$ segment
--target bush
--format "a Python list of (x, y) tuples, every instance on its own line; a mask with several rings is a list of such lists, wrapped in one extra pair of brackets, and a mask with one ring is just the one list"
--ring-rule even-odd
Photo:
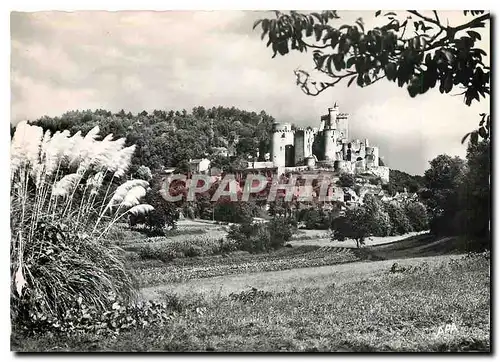
[(200, 237), (195, 237), (184, 240), (170, 240), (164, 237), (152, 238), (153, 241), (142, 243), (137, 246), (130, 247), (129, 250), (137, 252), (142, 259), (154, 259), (166, 262), (175, 259), (189, 257), (205, 256), (225, 253), (236, 249), (232, 241), (221, 238), (216, 238), (205, 236)]
[(272, 249), (276, 249), (280, 247), (284, 246), (285, 242), (290, 241), (296, 229), (297, 225), (295, 221), (289, 218), (279, 217), (275, 217), (267, 223), (267, 227), (269, 231), (270, 235), (270, 245)]
[(289, 218), (275, 216), (272, 220), (267, 223), (250, 223), (248, 222), (237, 225), (232, 225), (228, 233), (228, 238), (232, 240), (236, 243), (236, 247), (240, 250), (257, 253), (260, 252), (264, 252), (284, 246), (285, 242), (289, 241), (296, 229), (296, 222)]
[(180, 215), (175, 204), (164, 199), (160, 193), (160, 186), (158, 182), (156, 182), (153, 189), (148, 190), (145, 197), (145, 201), (154, 207), (154, 209), (145, 214), (133, 215), (129, 215), (129, 224), (131, 228), (141, 224), (145, 225), (147, 234), (151, 236), (158, 236), (165, 235), (165, 228), (169, 227), (171, 228), (175, 228)]
[(87, 305), (81, 297), (75, 299), (68, 307), (65, 313), (62, 317), (58, 318), (43, 313), (35, 312), (31, 315), (31, 324), (28, 326), (21, 326), (19, 329), (29, 335), (43, 334), (48, 331), (57, 335), (67, 336), (73, 334), (90, 333), (94, 335), (117, 335), (125, 331), (162, 326), (172, 318), (169, 306), (164, 303), (160, 303), (148, 301), (144, 302), (125, 304), (120, 303), (120, 301), (115, 295), (111, 294), (107, 298), (110, 302), (109, 307), (105, 310), (98, 309), (91, 305)]
[(355, 183), (355, 176), (352, 174), (344, 173), (342, 174), (341, 174), (339, 178), (338, 185), (342, 187), (353, 187)]
[(113, 140), (109, 135), (102, 140), (97, 140), (99, 130), (96, 126), (84, 136), (78, 133), (70, 137), (69, 132), (43, 133), (41, 128), (21, 121), (17, 126), (11, 145), (11, 313), (14, 325), (18, 327), (29, 326), (38, 314), (48, 319), (60, 320), (68, 311), (79, 296), (85, 305), (102, 312), (109, 307), (110, 300), (107, 296), (112, 292), (126, 302), (134, 295), (136, 286), (123, 261), (123, 252), (103, 239), (115, 223), (128, 214), (140, 214), (152, 209), (150, 205), (140, 203), (140, 199), (145, 195), (148, 182), (143, 180), (129, 180), (117, 187), (115, 182), (125, 175), (136, 146), (124, 147), (125, 139)]
[(61, 320), (72, 307), (76, 299), (80, 298), (83, 304), (98, 311), (103, 311), (109, 308), (113, 302), (108, 296), (117, 294), (122, 302), (126, 302), (135, 296), (136, 283), (125, 266), (124, 255), (121, 249), (106, 245), (93, 239), (79, 237), (72, 234), (71, 228), (61, 223), (46, 223), (40, 222), (36, 228), (34, 241), (24, 249), (25, 268), (30, 271), (26, 275), (26, 282), (28, 286), (20, 297), (17, 292), (12, 295), (12, 303), (13, 319), (16, 324), (28, 328), (41, 317), (51, 320)]
[(229, 222), (238, 223), (248, 222), (252, 220), (252, 218), (258, 215), (258, 209), (257, 205), (253, 202), (223, 202), (215, 205), (214, 214), (214, 219), (217, 221)]
[(310, 208), (311, 209), (302, 210), (299, 220), (304, 222), (305, 228), (311, 230), (311, 229), (320, 230), (326, 230), (330, 228), (330, 222), (331, 224), (330, 218), (328, 214), (321, 210)]

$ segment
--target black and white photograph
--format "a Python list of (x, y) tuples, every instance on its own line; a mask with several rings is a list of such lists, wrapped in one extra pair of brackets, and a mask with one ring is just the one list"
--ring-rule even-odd
[(18, 356), (30, 352), (336, 352), (347, 353), (406, 352), (491, 352), (492, 303), (491, 266), (492, 211), (491, 186), (492, 159), (491, 108), (492, 13), (488, 10), (138, 10), (20, 11), (10, 11), (10, 296), (10, 350)]

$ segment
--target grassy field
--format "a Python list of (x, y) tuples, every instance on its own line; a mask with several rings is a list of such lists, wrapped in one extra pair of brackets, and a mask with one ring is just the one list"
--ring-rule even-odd
[(269, 253), (257, 254), (251, 254), (247, 252), (236, 252), (225, 255), (220, 255), (204, 257), (174, 259), (167, 264), (157, 260), (151, 260), (147, 261), (141, 260), (136, 261), (131, 264), (142, 287), (174, 283), (184, 283), (190, 280), (241, 274), (296, 269), (299, 273), (305, 268), (345, 263), (359, 260), (358, 256), (352, 250), (330, 247), (303, 246), (294, 248), (284, 248)]
[[(167, 324), (159, 328), (143, 328), (110, 337), (81, 334), (59, 336), (51, 335), (23, 338), (13, 335), (12, 346), (14, 350), (33, 351), (260, 351), (488, 351), (490, 347), (490, 267), (489, 254), (482, 255), (427, 259), (408, 259), (401, 262), (399, 268), (391, 268), (388, 262), (365, 262), (366, 265), (383, 265), (377, 273), (367, 269), (356, 278), (346, 279), (342, 283), (324, 282), (322, 286), (309, 286), (305, 283), (298, 283), (296, 288), (285, 290), (270, 289), (265, 291), (256, 289), (227, 295), (198, 293), (173, 295), (167, 291), (162, 297), (170, 307), (171, 318)], [(451, 332), (443, 333), (447, 324), (455, 326)]]

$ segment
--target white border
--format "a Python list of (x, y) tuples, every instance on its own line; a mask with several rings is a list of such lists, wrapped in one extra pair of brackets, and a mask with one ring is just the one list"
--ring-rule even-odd
[[(498, 1), (476, 1), (472, 2), (458, 1), (439, 1), (421, 0), (417, 2), (404, 2), (392, 0), (373, 3), (369, 1), (348, 1), (336, 4), (331, 2), (311, 0), (306, 2), (294, 0), (286, 1), (257, 0), (245, 2), (223, 1), (207, 1), (186, 0), (174, 2), (170, 1), (154, 1), (150, 0), (105, 2), (101, 0), (73, 1), (64, 0), (36, 1), (17, 1), (9, 0), (1, 3), (2, 11), (2, 19), (0, 23), (3, 52), (0, 57), (2, 73), (2, 93), (4, 101), (2, 110), (5, 128), (9, 122), (10, 116), (10, 11), (77, 10), (181, 10), (227, 10), (231, 9), (246, 10), (271, 9), (327, 9), (333, 7), (338, 10), (390, 9), (412, 8), (449, 10), (454, 9), (488, 9), (495, 15)], [(4, 235), (3, 245), (4, 249), (1, 254), (4, 259), (5, 268), (0, 279), (4, 292), (2, 300), (1, 326), (2, 360), (10, 360), (16, 358), (10, 351), (10, 327), (9, 304), (9, 274), (7, 270), (9, 263), (9, 238), (10, 228), (9, 224), (10, 216), (8, 191), (9, 187), (9, 146), (10, 140), (8, 131), (5, 129), (0, 159), (2, 172), (1, 182), (2, 212), (0, 235)], [(267, 359), (271, 356), (225, 356), (217, 355), (216, 358), (252, 358)], [(500, 158), (494, 156), (496, 169), (500, 168)], [(85, 355), (75, 356), (64, 355), (60, 357), (85, 358)], [(433, 359), (439, 357), (426, 355), (418, 358)], [(492, 344), (493, 349), (498, 349), (496, 337)], [(105, 355), (100, 356), (91, 355), (93, 359), (101, 360)], [(492, 49), (496, 49), (498, 38), (494, 37), (494, 43)], [(130, 356), (135, 360), (142, 360), (141, 356)], [(170, 359), (180, 358), (176, 356), (165, 356)], [(321, 359), (333, 357), (322, 355)], [(497, 205), (497, 197), (495, 196), (494, 205)], [(498, 176), (495, 171), (495, 185)], [(496, 105), (496, 92), (493, 101)], [(304, 358), (304, 355), (297, 355), (298, 358)], [(496, 322), (498, 313), (494, 313)], [(497, 330), (492, 336), (498, 336)], [(494, 250), (500, 249), (494, 245)], [(491, 297), (496, 300), (496, 294)], [(496, 144), (494, 149), (499, 150)], [(496, 60), (494, 66), (498, 66)], [(495, 261), (497, 256), (495, 251)]]

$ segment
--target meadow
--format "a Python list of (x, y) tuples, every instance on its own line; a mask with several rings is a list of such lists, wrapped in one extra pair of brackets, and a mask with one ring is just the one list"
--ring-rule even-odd
[[(450, 257), (415, 258), (390, 266), (389, 261), (372, 261), (365, 264), (380, 265), (379, 271), (375, 273), (371, 267), (354, 279), (344, 278), (342, 283), (325, 281), (322, 285), (309, 286), (305, 283), (299, 283), (293, 288), (285, 290), (249, 288), (242, 291), (209, 293), (195, 292), (176, 295), (165, 289), (158, 297), (165, 303), (168, 317), (163, 325), (152, 328), (138, 328), (107, 336), (100, 336), (92, 333), (75, 333), (62, 336), (52, 333), (20, 339), (13, 334), (12, 349), (24, 351), (269, 351), (335, 351), (339, 352), (358, 351), (490, 351), (490, 266), (489, 253)], [(447, 324), (455, 327), (448, 331)]]

